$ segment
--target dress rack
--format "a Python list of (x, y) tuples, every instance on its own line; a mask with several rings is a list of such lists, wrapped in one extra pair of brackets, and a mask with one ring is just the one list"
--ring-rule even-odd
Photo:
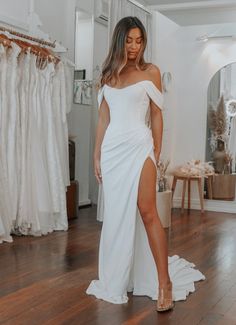
[(39, 38), (28, 36), (30, 35), (23, 34), (15, 31), (8, 28), (7, 28), (0, 26), (0, 31), (8, 32), (9, 33), (16, 36), (27, 39), (31, 41), (37, 42), (37, 43), (48, 46), (54, 48), (56, 47), (56, 41), (52, 42), (49, 42)]

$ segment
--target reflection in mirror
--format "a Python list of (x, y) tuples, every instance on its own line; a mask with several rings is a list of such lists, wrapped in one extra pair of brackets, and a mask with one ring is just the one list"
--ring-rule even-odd
[(215, 170), (215, 176), (209, 177), (206, 181), (206, 198), (210, 199), (229, 200), (235, 200), (236, 172), (236, 63), (232, 63), (224, 67), (215, 74), (211, 80), (208, 89), (208, 103), (207, 126), (206, 149), (205, 160), (211, 162)]
[(93, 65), (93, 19), (92, 15), (77, 8), (76, 13), (75, 40), (75, 61), (74, 84), (74, 103), (88, 105), (92, 105), (92, 83), (93, 73), (92, 69)]

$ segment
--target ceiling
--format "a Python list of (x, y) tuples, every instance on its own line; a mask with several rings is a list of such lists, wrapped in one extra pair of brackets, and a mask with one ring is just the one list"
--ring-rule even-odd
[[(149, 5), (155, 5), (166, 4), (164, 5), (168, 4), (185, 3), (197, 2), (194, 0), (145, 0), (145, 2)], [(206, 2), (206, 0), (198, 0), (198, 2)]]
[(197, 25), (216, 24), (223, 23), (236, 23), (236, 0), (174, 0), (145, 0), (146, 6), (152, 9), (160, 12), (178, 24), (182, 26)]

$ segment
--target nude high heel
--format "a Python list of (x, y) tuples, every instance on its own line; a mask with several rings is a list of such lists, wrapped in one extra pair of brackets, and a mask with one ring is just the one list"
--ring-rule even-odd
[(162, 312), (167, 311), (173, 309), (174, 305), (174, 303), (172, 299), (172, 283), (170, 282), (167, 286), (163, 288), (159, 288), (159, 292), (157, 304), (157, 310), (158, 312)]

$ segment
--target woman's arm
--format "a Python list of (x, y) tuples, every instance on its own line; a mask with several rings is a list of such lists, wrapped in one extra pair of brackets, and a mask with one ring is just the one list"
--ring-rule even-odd
[[(154, 142), (154, 152), (156, 160), (159, 160), (162, 145), (163, 127), (163, 121), (162, 110), (152, 101), (151, 100), (150, 106), (150, 110), (151, 124), (152, 134)], [(150, 71), (150, 77), (158, 89), (162, 92), (161, 80), (161, 76), (160, 71), (154, 64), (152, 68)]]
[[(154, 142), (154, 152), (156, 160), (158, 161), (160, 156), (162, 144), (163, 128), (163, 120), (162, 113), (161, 109), (152, 102), (151, 105), (151, 122), (152, 134)], [(152, 107), (155, 105), (157, 107)]]
[(94, 156), (94, 170), (95, 176), (97, 179), (100, 184), (101, 182), (101, 172), (100, 165), (101, 151), (101, 147), (105, 132), (110, 122), (110, 117), (109, 108), (107, 103), (105, 99), (103, 98), (102, 102), (99, 109), (98, 123), (97, 124), (95, 141)]

